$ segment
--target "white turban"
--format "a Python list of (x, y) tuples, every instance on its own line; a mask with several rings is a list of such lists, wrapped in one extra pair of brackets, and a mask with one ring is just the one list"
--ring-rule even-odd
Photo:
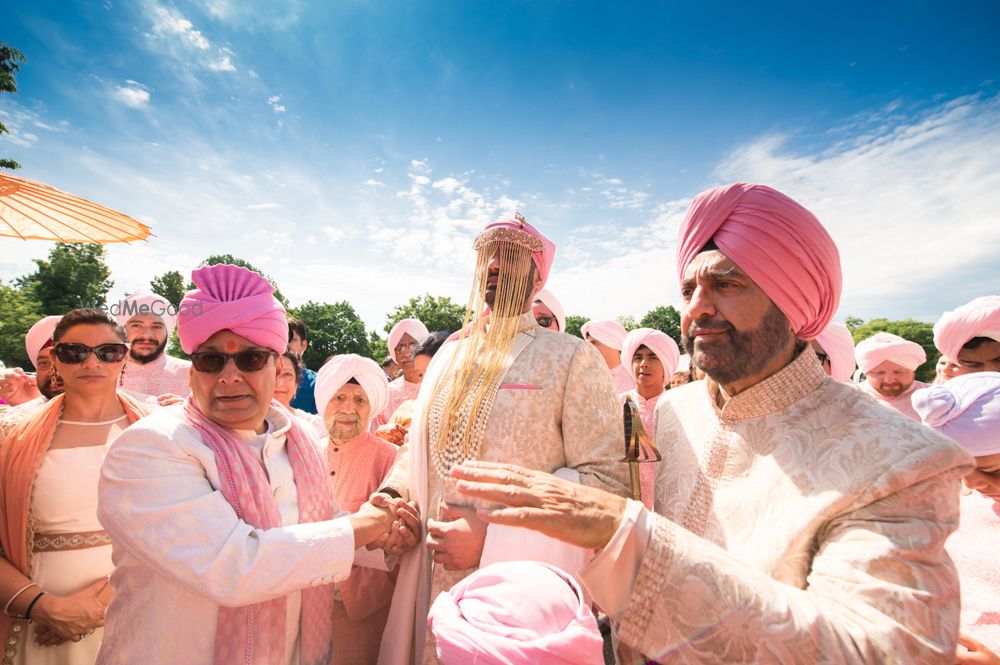
[(428, 335), (429, 331), (421, 321), (411, 318), (400, 320), (393, 328), (389, 334), (387, 342), (388, 350), (390, 356), (394, 362), (398, 362), (395, 353), (395, 348), (405, 333), (408, 334), (418, 342)]
[(130, 319), (139, 314), (154, 314), (161, 318), (167, 330), (168, 338), (173, 331), (176, 323), (176, 310), (167, 299), (159, 295), (151, 293), (139, 293), (128, 296), (117, 303), (117, 308), (114, 313), (120, 325), (124, 328)]
[(345, 354), (335, 356), (322, 366), (316, 375), (314, 393), (318, 414), (322, 418), (331, 399), (353, 377), (364, 391), (371, 405), (371, 414), (373, 418), (384, 409), (388, 399), (388, 383), (382, 368), (372, 360), (355, 354)]
[(649, 328), (639, 328), (629, 332), (624, 339), (621, 352), (621, 363), (630, 369), (634, 354), (641, 346), (645, 346), (653, 352), (663, 365), (665, 376), (668, 380), (675, 371), (679, 363), (680, 355), (678, 346), (674, 340), (661, 331)]
[(859, 343), (855, 349), (855, 357), (859, 368), (866, 374), (871, 370), (886, 361), (890, 361), (907, 369), (914, 370), (926, 361), (926, 353), (920, 345), (893, 334), (885, 332), (879, 332)]
[(943, 383), (916, 391), (912, 397), (912, 405), (924, 424), (953, 439), (976, 458), (1000, 453), (1000, 372), (978, 372), (955, 377)]
[(845, 325), (831, 321), (815, 339), (829, 358), (831, 363), (831, 375), (837, 382), (850, 382), (855, 369), (855, 351), (852, 334)]
[(614, 321), (608, 320), (602, 321), (590, 321), (584, 324), (581, 329), (581, 335), (585, 339), (589, 336), (607, 346), (615, 349), (620, 350), (627, 334), (625, 328), (620, 324)]
[(25, 339), (25, 348), (30, 362), (35, 365), (38, 354), (51, 340), (54, 331), (58, 323), (62, 317), (53, 315), (45, 317), (32, 325), (26, 334)]
[(566, 326), (564, 309), (559, 301), (551, 292), (546, 289), (541, 289), (535, 296), (535, 300), (543, 303), (553, 314), (557, 322), (558, 328), (560, 332), (565, 332)]

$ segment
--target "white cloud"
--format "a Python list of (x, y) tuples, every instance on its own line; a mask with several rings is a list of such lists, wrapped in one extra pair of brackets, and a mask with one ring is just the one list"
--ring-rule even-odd
[(224, 72), (236, 72), (236, 67), (231, 61), (230, 54), (221, 54), (218, 58), (209, 61), (205, 66), (210, 70)]
[(124, 85), (116, 86), (113, 92), (113, 97), (122, 103), (132, 108), (139, 109), (146, 108), (151, 98), (151, 93), (147, 87), (135, 81), (127, 80)]
[(262, 210), (279, 209), (285, 207), (281, 204), (276, 202), (266, 202), (262, 203), (246, 205), (247, 209), (254, 210)]
[(442, 190), (444, 192), (449, 194), (460, 188), (462, 184), (458, 179), (451, 177), (447, 177), (432, 183), (433, 188)]
[(145, 5), (152, 25), (152, 31), (146, 34), (154, 48), (171, 56), (181, 64), (181, 71), (191, 75), (190, 69), (202, 69), (215, 72), (233, 73), (238, 70), (233, 61), (235, 53), (229, 48), (215, 45), (187, 18), (177, 9), (151, 1)]
[(209, 40), (199, 31), (195, 29), (191, 21), (184, 17), (179, 11), (175, 9), (157, 5), (152, 7), (153, 21), (153, 33), (160, 36), (176, 38), (192, 48), (199, 50), (207, 50), (210, 46)]
[(275, 113), (286, 113), (286, 107), (281, 103), (281, 97), (278, 95), (273, 95), (268, 97), (267, 103), (272, 108)]
[(385, 185), (382, 181), (375, 179), (366, 179), (363, 184), (367, 186), (374, 186), (376, 187)]

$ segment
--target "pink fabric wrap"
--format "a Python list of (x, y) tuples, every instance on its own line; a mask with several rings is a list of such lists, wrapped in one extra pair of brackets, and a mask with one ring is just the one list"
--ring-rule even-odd
[(553, 314), (557, 321), (557, 324), (560, 332), (565, 332), (565, 314), (564, 309), (559, 300), (547, 289), (541, 289), (535, 296), (535, 301), (541, 301)]
[(833, 317), (839, 304), (842, 282), (839, 253), (832, 239), (814, 215), (789, 197), (767, 186), (742, 183), (736, 183), (702, 192), (693, 199), (681, 227), (677, 252), (678, 277), (682, 283), (685, 271), (694, 258), (711, 241), (752, 279), (785, 316), (798, 337), (807, 340), (815, 338)]
[(532, 252), (532, 260), (541, 279), (543, 288), (547, 281), (555, 256), (556, 244), (529, 223), (519, 219), (512, 220), (504, 220), (492, 223), (486, 226), (481, 233), (500, 228), (509, 228), (524, 231), (538, 238), (542, 244), (542, 252)]
[(850, 382), (856, 367), (855, 360), (855, 351), (852, 334), (845, 325), (835, 322), (830, 322), (822, 332), (817, 336), (815, 341), (819, 343), (823, 350), (829, 357), (831, 364), (831, 374), (834, 379), (840, 382)]
[[(265, 472), (250, 446), (238, 439), (234, 432), (209, 420), (189, 396), (184, 405), (186, 419), (200, 434), (204, 443), (214, 454), (220, 476), (220, 491), (241, 520), (260, 530), (280, 526), (280, 513)], [(213, 663), (217, 665), (234, 665), (246, 663), (265, 665), (284, 665), (285, 647), (286, 597), (280, 597), (265, 602), (239, 607), (220, 607)], [(327, 480), (326, 465), (316, 445), (293, 418), (285, 440), (298, 497), (299, 524), (333, 519), (333, 495)], [(331, 661), (334, 594), (333, 585), (302, 589), (299, 658), (300, 665), (326, 665)]]
[(323, 418), (329, 401), (351, 378), (355, 378), (364, 391), (371, 405), (371, 417), (376, 417), (384, 409), (388, 399), (388, 382), (380, 366), (370, 359), (354, 354), (342, 354), (331, 358), (316, 374), (314, 392), (318, 415)]
[(614, 321), (608, 320), (601, 321), (589, 321), (581, 326), (581, 335), (585, 340), (588, 336), (612, 348), (621, 350), (623, 344), (627, 334), (625, 328), (620, 324)]
[(914, 370), (926, 361), (926, 353), (920, 345), (893, 334), (885, 332), (879, 332), (857, 344), (855, 348), (855, 358), (858, 366), (862, 372), (867, 373), (885, 361), (889, 361), (911, 370)]
[(534, 665), (542, 662), (548, 665), (598, 665), (603, 663), (603, 641), (593, 615), (585, 602), (581, 588), (569, 575), (555, 567), (540, 562), (517, 561), (497, 563), (478, 570), (438, 596), (429, 612), (428, 621), (436, 640), (438, 658), (445, 665)]
[(387, 342), (388, 352), (393, 361), (398, 362), (395, 353), (395, 348), (405, 333), (408, 334), (419, 342), (430, 333), (427, 328), (419, 319), (408, 318), (400, 321), (392, 328), (388, 336)]
[(632, 370), (632, 359), (636, 351), (642, 346), (649, 348), (657, 357), (663, 366), (667, 382), (678, 366), (680, 356), (679, 347), (673, 339), (661, 331), (649, 328), (639, 328), (629, 332), (623, 341), (621, 353), (621, 364)]
[(281, 354), (286, 350), (288, 341), (288, 328), (285, 309), (273, 295), (274, 287), (262, 276), (248, 269), (232, 265), (223, 264), (203, 267), (192, 272), (191, 278), (196, 288), (186, 294), (179, 307), (178, 334), (184, 351), (190, 354), (214, 334), (222, 330), (229, 330), (259, 345)]
[(975, 457), (980, 457), (1000, 453), (1000, 372), (978, 372), (955, 377), (945, 382), (916, 391), (912, 397), (912, 404), (924, 424), (953, 439)]
[(934, 342), (939, 351), (950, 360), (957, 362), (959, 352), (968, 341), (976, 337), (986, 337), (1000, 341), (1000, 295), (978, 297), (967, 304), (945, 313), (934, 326)]
[[(167, 299), (157, 294), (149, 293), (139, 293), (127, 297), (117, 303), (117, 309), (114, 313), (120, 325), (124, 327), (133, 316), (145, 313), (155, 314), (159, 316), (167, 329), (168, 338), (175, 328), (176, 322), (175, 310)], [(138, 311), (143, 308), (150, 311)]]
[(34, 365), (37, 359), (38, 353), (51, 342), (52, 335), (62, 316), (47, 316), (33, 324), (26, 334), (25, 339), (25, 348), (30, 362)]

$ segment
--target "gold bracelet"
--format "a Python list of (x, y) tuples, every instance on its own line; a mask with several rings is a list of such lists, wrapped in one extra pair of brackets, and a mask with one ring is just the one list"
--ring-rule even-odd
[(38, 586), (37, 583), (31, 582), (17, 591), (7, 602), (2, 612), (10, 617), (9, 611), (10, 607), (16, 598), (20, 595), (25, 591), (33, 586)]

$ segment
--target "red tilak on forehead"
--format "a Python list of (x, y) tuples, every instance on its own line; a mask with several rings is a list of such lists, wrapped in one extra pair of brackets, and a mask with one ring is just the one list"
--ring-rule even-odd
[(236, 347), (236, 346), (235, 342), (230, 340), (226, 344), (226, 350), (229, 351), (233, 351)]

